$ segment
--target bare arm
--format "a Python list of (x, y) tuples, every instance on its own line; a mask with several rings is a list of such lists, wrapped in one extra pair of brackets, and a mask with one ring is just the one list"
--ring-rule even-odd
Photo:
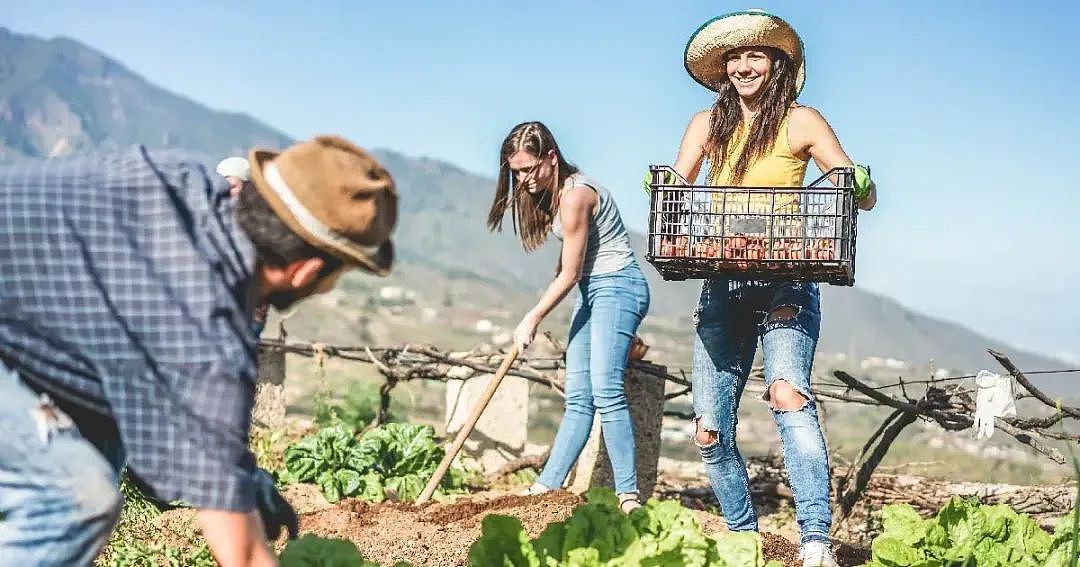
[(560, 203), (560, 214), (562, 218), (563, 240), (558, 271), (554, 279), (548, 286), (534, 308), (526, 314), (513, 333), (513, 340), (520, 353), (533, 341), (538, 324), (568, 294), (570, 289), (581, 279), (587, 242), (589, 221), (597, 201), (595, 193), (587, 187), (573, 187), (563, 193)]
[(598, 201), (596, 193), (587, 187), (579, 186), (565, 191), (562, 196), (559, 209), (562, 221), (563, 238), (558, 273), (529, 314), (538, 323), (555, 308), (581, 278), (587, 244), (589, 223), (594, 209)]
[(683, 136), (673, 169), (686, 180), (692, 184), (696, 182), (704, 157), (704, 148), (708, 140), (711, 117), (709, 110), (699, 112), (693, 116)]
[(198, 511), (198, 519), (203, 533), (218, 564), (224, 567), (276, 567), (278, 562), (266, 542), (264, 532), (257, 512), (242, 513), (203, 509)]
[[(853, 162), (843, 149), (834, 131), (821, 114), (813, 108), (801, 106), (792, 109), (789, 125), (789, 144), (793, 154), (812, 157), (820, 170), (825, 173), (835, 167), (853, 166)], [(876, 188), (872, 187), (872, 191), (867, 197), (859, 201), (858, 206), (864, 210), (870, 210), (875, 206), (877, 199)]]

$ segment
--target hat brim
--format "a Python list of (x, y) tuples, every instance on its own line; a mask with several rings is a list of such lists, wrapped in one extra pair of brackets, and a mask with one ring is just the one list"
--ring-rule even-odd
[(253, 149), (249, 151), (250, 174), (252, 183), (267, 202), (277, 217), (283, 221), (290, 230), (317, 248), (340, 259), (347, 264), (361, 268), (379, 276), (389, 276), (394, 259), (394, 249), (391, 239), (386, 239), (371, 255), (338, 248), (323, 241), (302, 226), (267, 181), (263, 172), (265, 165), (279, 155), (278, 151), (258, 149)]
[(696, 81), (710, 90), (717, 91), (721, 81), (726, 79), (726, 63), (723, 57), (731, 50), (743, 47), (763, 46), (776, 48), (788, 55), (796, 65), (796, 97), (801, 91), (805, 82), (805, 50), (801, 39), (790, 24), (778, 17), (761, 11), (741, 11), (719, 16), (706, 22), (693, 33), (687, 43), (684, 53), (684, 64), (687, 71)]

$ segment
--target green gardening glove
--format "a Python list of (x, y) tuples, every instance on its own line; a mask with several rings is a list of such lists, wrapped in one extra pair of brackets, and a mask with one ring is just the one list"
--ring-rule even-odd
[[(646, 195), (650, 195), (652, 188), (652, 171), (647, 170), (643, 178), (643, 187)], [(662, 183), (666, 185), (671, 184), (675, 184), (679, 181), (677, 177), (672, 171), (664, 171), (663, 176)]]
[(868, 197), (876, 186), (874, 182), (870, 177), (869, 169), (864, 166), (858, 165), (854, 165), (854, 195), (858, 200), (862, 200)]

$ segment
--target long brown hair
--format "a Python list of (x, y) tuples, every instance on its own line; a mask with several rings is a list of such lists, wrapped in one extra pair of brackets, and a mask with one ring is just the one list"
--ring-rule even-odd
[[(740, 96), (728, 76), (724, 74), (717, 89), (718, 95), (711, 114), (710, 136), (706, 144), (707, 154), (712, 172), (718, 172), (726, 160), (736, 159), (732, 172), (732, 184), (739, 184), (752, 162), (771, 150), (778, 136), (780, 125), (796, 98), (796, 68), (791, 58), (781, 50), (769, 47), (760, 47), (772, 58), (772, 72), (768, 80), (761, 90), (759, 112), (748, 126), (747, 141), (740, 156), (731, 156), (731, 140), (743, 121)], [(720, 63), (726, 65), (726, 58)]]
[[(540, 247), (547, 238), (558, 206), (558, 190), (569, 176), (578, 172), (578, 168), (566, 160), (549, 129), (540, 121), (523, 122), (513, 127), (502, 143), (500, 154), (500, 167), (495, 196), (488, 217), (487, 226), (490, 231), (501, 231), (506, 209), (510, 206), (514, 232), (520, 237), (526, 251), (530, 252)], [(551, 190), (533, 194), (521, 188), (508, 162), (511, 156), (523, 150), (541, 160), (545, 160), (548, 152), (553, 150), (558, 158)]]

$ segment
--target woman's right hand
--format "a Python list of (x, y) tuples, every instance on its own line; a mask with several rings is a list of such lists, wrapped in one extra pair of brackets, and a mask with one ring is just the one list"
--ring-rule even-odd
[(529, 345), (534, 340), (539, 321), (531, 313), (526, 315), (515, 329), (513, 336), (513, 340), (519, 353), (523, 353)]

